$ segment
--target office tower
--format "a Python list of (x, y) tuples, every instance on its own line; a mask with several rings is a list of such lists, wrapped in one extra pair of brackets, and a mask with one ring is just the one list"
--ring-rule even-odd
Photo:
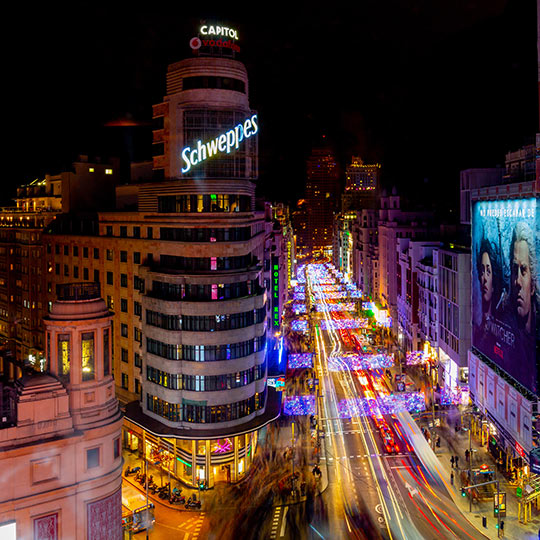
[[(307, 180), (305, 193), (306, 223), (305, 248), (310, 255), (332, 257), (333, 245), (334, 215), (337, 209), (341, 190), (339, 180), (339, 168), (333, 151), (327, 147), (314, 148), (307, 162)], [(302, 250), (300, 242), (298, 244)]]

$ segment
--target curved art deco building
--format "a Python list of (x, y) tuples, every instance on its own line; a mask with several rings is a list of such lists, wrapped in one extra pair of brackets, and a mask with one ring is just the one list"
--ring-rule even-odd
[(163, 103), (154, 106), (154, 118), (163, 120), (163, 127), (154, 132), (154, 142), (163, 152), (154, 159), (154, 169), (162, 169), (164, 181), (139, 185), (138, 209), (159, 233), (152, 255), (139, 270), (142, 310), (142, 400), (127, 405), (124, 441), (131, 450), (144, 451), (151, 461), (158, 461), (176, 477), (191, 485), (203, 482), (211, 488), (216, 481), (237, 481), (246, 473), (255, 451), (259, 430), (279, 415), (279, 400), (273, 388), (267, 388), (266, 338), (267, 324), (267, 295), (262, 278), (264, 254), (264, 212), (255, 211), (255, 180), (257, 176), (257, 118), (248, 101), (248, 78), (244, 65), (232, 58), (197, 57), (169, 65), (167, 77), (167, 94)]

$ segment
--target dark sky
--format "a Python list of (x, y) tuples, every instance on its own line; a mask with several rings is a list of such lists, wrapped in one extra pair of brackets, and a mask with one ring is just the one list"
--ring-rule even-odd
[[(323, 132), (334, 145), (341, 163), (346, 164), (352, 154), (383, 163), (384, 184), (450, 201), (456, 196), (460, 169), (503, 164), (505, 152), (531, 140), (538, 128), (536, 41), (536, 2), (532, 0), (365, 0), (353, 2), (217, 2), (146, 2), (74, 2), (67, 11), (46, 5), (14, 7), (4, 19), (11, 30), (4, 37), (4, 81), (9, 93), (4, 102), (4, 128), (8, 136), (3, 198), (13, 193), (13, 186), (65, 169), (78, 153), (106, 153), (148, 158), (151, 154), (151, 105), (163, 101), (167, 64), (190, 56), (189, 39), (196, 34), (201, 19), (212, 19), (238, 29), (242, 61), (247, 65), (251, 86), (250, 105), (259, 112), (260, 194), (273, 199), (294, 200), (302, 194), (306, 157)], [(131, 129), (104, 127), (106, 122), (127, 116), (144, 125)]]

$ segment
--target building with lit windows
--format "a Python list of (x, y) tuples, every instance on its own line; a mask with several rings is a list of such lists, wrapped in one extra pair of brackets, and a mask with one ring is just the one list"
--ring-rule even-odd
[(333, 151), (327, 147), (313, 148), (311, 155), (307, 161), (307, 178), (305, 196), (306, 229), (303, 235), (304, 245), (299, 241), (298, 246), (308, 254), (332, 258), (333, 246), (334, 216), (338, 209), (339, 197), (341, 191), (339, 167)]
[[(72, 169), (55, 175), (48, 175), (17, 188), (13, 206), (3, 208), (0, 217), (0, 336), (6, 340), (13, 356), (19, 360), (19, 365), (32, 365), (37, 369), (42, 369), (45, 356), (44, 328), (42, 322), (49, 309), (47, 291), (53, 285), (47, 270), (44, 265), (46, 258), (41, 233), (59, 213), (89, 211), (99, 208), (106, 209), (114, 202), (114, 189), (118, 179), (118, 161), (105, 162), (95, 159), (90, 161), (88, 156), (80, 156), (72, 165)], [(80, 279), (78, 275), (71, 275), (70, 278)], [(63, 272), (65, 268), (58, 268), (58, 273)]]
[[(271, 324), (267, 317), (269, 297), (264, 278), (266, 260), (269, 274), (273, 256), (267, 253), (267, 226), (264, 208), (257, 209), (255, 195), (258, 119), (248, 102), (248, 78), (244, 65), (235, 59), (201, 55), (169, 65), (164, 102), (154, 106), (154, 119), (162, 124), (154, 132), (155, 153), (153, 178), (117, 187), (116, 195), (117, 210), (80, 216), (61, 215), (48, 227), (45, 241), (53, 281), (50, 296), (76, 266), (80, 280), (100, 282), (105, 303), (115, 312), (113, 350), (117, 395), (127, 408), (123, 436), (124, 447), (161, 464), (165, 472), (192, 486), (204, 481), (211, 488), (216, 481), (239, 481), (247, 471), (256, 448), (259, 430), (279, 415), (279, 395), (267, 385), (267, 337)], [(280, 257), (279, 266), (285, 284), (285, 268)]]
[(345, 188), (341, 198), (341, 211), (346, 212), (352, 210), (360, 210), (374, 207), (379, 191), (381, 168), (381, 164), (366, 164), (359, 156), (353, 156), (350, 164), (346, 167), (345, 176)]

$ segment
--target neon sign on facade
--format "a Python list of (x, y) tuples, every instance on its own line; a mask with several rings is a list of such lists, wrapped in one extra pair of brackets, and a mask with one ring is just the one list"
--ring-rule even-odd
[(189, 145), (182, 150), (181, 155), (185, 165), (180, 171), (184, 174), (189, 172), (191, 168), (211, 157), (220, 153), (230, 154), (233, 149), (237, 150), (242, 141), (251, 137), (259, 131), (257, 114), (255, 114), (230, 130), (205, 143), (200, 140), (197, 141), (196, 146), (192, 149)]

